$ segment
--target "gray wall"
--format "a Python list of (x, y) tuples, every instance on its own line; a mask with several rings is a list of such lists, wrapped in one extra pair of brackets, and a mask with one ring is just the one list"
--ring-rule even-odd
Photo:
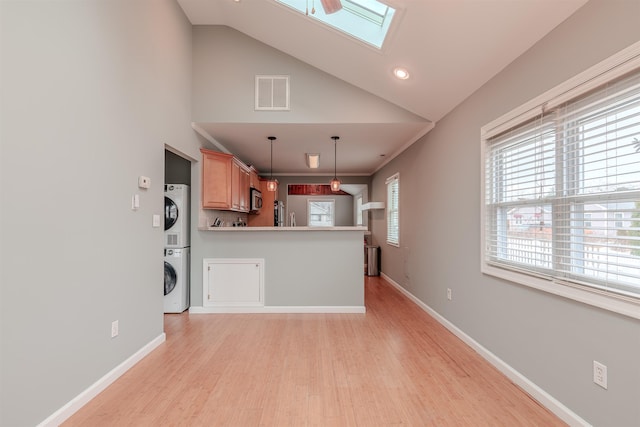
[[(294, 211), (297, 226), (308, 226), (308, 200), (335, 200), (335, 211), (334, 226), (354, 226), (353, 213), (354, 198), (350, 195), (338, 195), (316, 196), (289, 195), (287, 198), (287, 205), (286, 209), (288, 214)], [(288, 221), (290, 216), (287, 216), (287, 225), (290, 225)]]
[[(193, 104), (193, 122), (243, 123), (373, 123), (394, 121), (426, 121), (421, 118), (399, 107), (321, 71), (278, 50), (274, 49), (231, 28), (222, 26), (193, 26), (194, 81)], [(255, 97), (254, 84), (255, 74), (290, 74), (290, 95), (291, 111), (254, 111)]]
[[(38, 424), (151, 341), (163, 334), (162, 271), (163, 228), (151, 228), (153, 213), (162, 215), (165, 145), (192, 157), (198, 156), (198, 143), (190, 126), (191, 60), (191, 27), (176, 2), (168, 0), (65, 1), (1, 1), (1, 53), (1, 210), (1, 364), (0, 426), (32, 426)], [(152, 187), (147, 191), (136, 187), (139, 175), (151, 177)], [(130, 208), (132, 194), (140, 194), (141, 209), (134, 212)], [(111, 321), (118, 319), (120, 335), (110, 339)]]
[[(382, 271), (481, 344), (586, 420), (596, 426), (640, 426), (640, 321), (480, 274), (480, 127), (640, 39), (640, 5), (639, 1), (592, 0), (448, 115), (428, 134), (376, 174), (372, 181), (372, 200), (386, 200), (384, 179), (400, 171), (400, 248), (385, 245), (386, 228), (384, 215), (374, 211), (370, 221), (375, 241), (382, 246)], [(608, 366), (609, 387), (606, 391), (592, 383), (592, 360), (597, 360)], [(453, 300), (449, 302), (446, 297), (446, 288), (453, 289)]]

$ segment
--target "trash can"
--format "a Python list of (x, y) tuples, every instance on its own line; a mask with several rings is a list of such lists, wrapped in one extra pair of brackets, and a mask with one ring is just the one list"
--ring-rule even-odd
[(366, 274), (368, 276), (378, 276), (379, 274), (380, 257), (379, 256), (379, 246), (366, 246), (367, 263)]

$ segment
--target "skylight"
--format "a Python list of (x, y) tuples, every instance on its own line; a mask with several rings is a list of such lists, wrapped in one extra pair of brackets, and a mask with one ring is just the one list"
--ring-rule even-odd
[(276, 0), (276, 1), (338, 30), (348, 35), (377, 48), (381, 49), (396, 10), (376, 0), (341, 0), (342, 9), (330, 14), (325, 13), (321, 0)]

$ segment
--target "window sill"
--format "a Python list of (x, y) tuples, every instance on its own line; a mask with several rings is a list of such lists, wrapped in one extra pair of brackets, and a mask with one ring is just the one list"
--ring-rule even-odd
[(535, 277), (483, 263), (482, 269), (482, 273), (492, 276), (507, 280), (514, 283), (530, 287), (556, 295), (636, 319), (640, 319), (640, 300), (636, 300), (632, 298), (627, 298), (613, 294), (599, 292), (596, 290), (587, 290), (581, 287), (558, 283), (547, 279)]

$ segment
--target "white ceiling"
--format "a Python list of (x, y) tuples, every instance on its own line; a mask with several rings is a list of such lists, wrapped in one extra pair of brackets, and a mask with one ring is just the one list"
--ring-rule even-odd
[[(293, 11), (271, 0), (177, 0), (193, 25), (226, 25), (368, 92), (378, 96), (431, 122), (435, 123), (584, 4), (588, 0), (390, 0), (384, 1), (398, 10), (398, 17), (381, 52)], [(279, 138), (274, 145), (274, 174), (311, 174), (304, 164), (304, 152), (321, 152), (321, 170), (313, 174), (333, 174), (334, 160), (331, 135), (337, 135), (346, 143), (338, 145), (337, 175), (370, 175), (431, 128), (423, 123), (390, 123), (377, 125), (337, 124), (231, 124), (199, 123), (201, 130), (228, 150), (265, 173), (270, 168), (268, 143), (265, 139), (266, 149), (255, 150), (255, 141), (272, 134)], [(411, 75), (410, 79), (401, 82), (392, 76), (392, 70), (398, 66), (407, 67)], [(320, 8), (320, 0), (309, 0), (310, 8), (313, 1)]]

